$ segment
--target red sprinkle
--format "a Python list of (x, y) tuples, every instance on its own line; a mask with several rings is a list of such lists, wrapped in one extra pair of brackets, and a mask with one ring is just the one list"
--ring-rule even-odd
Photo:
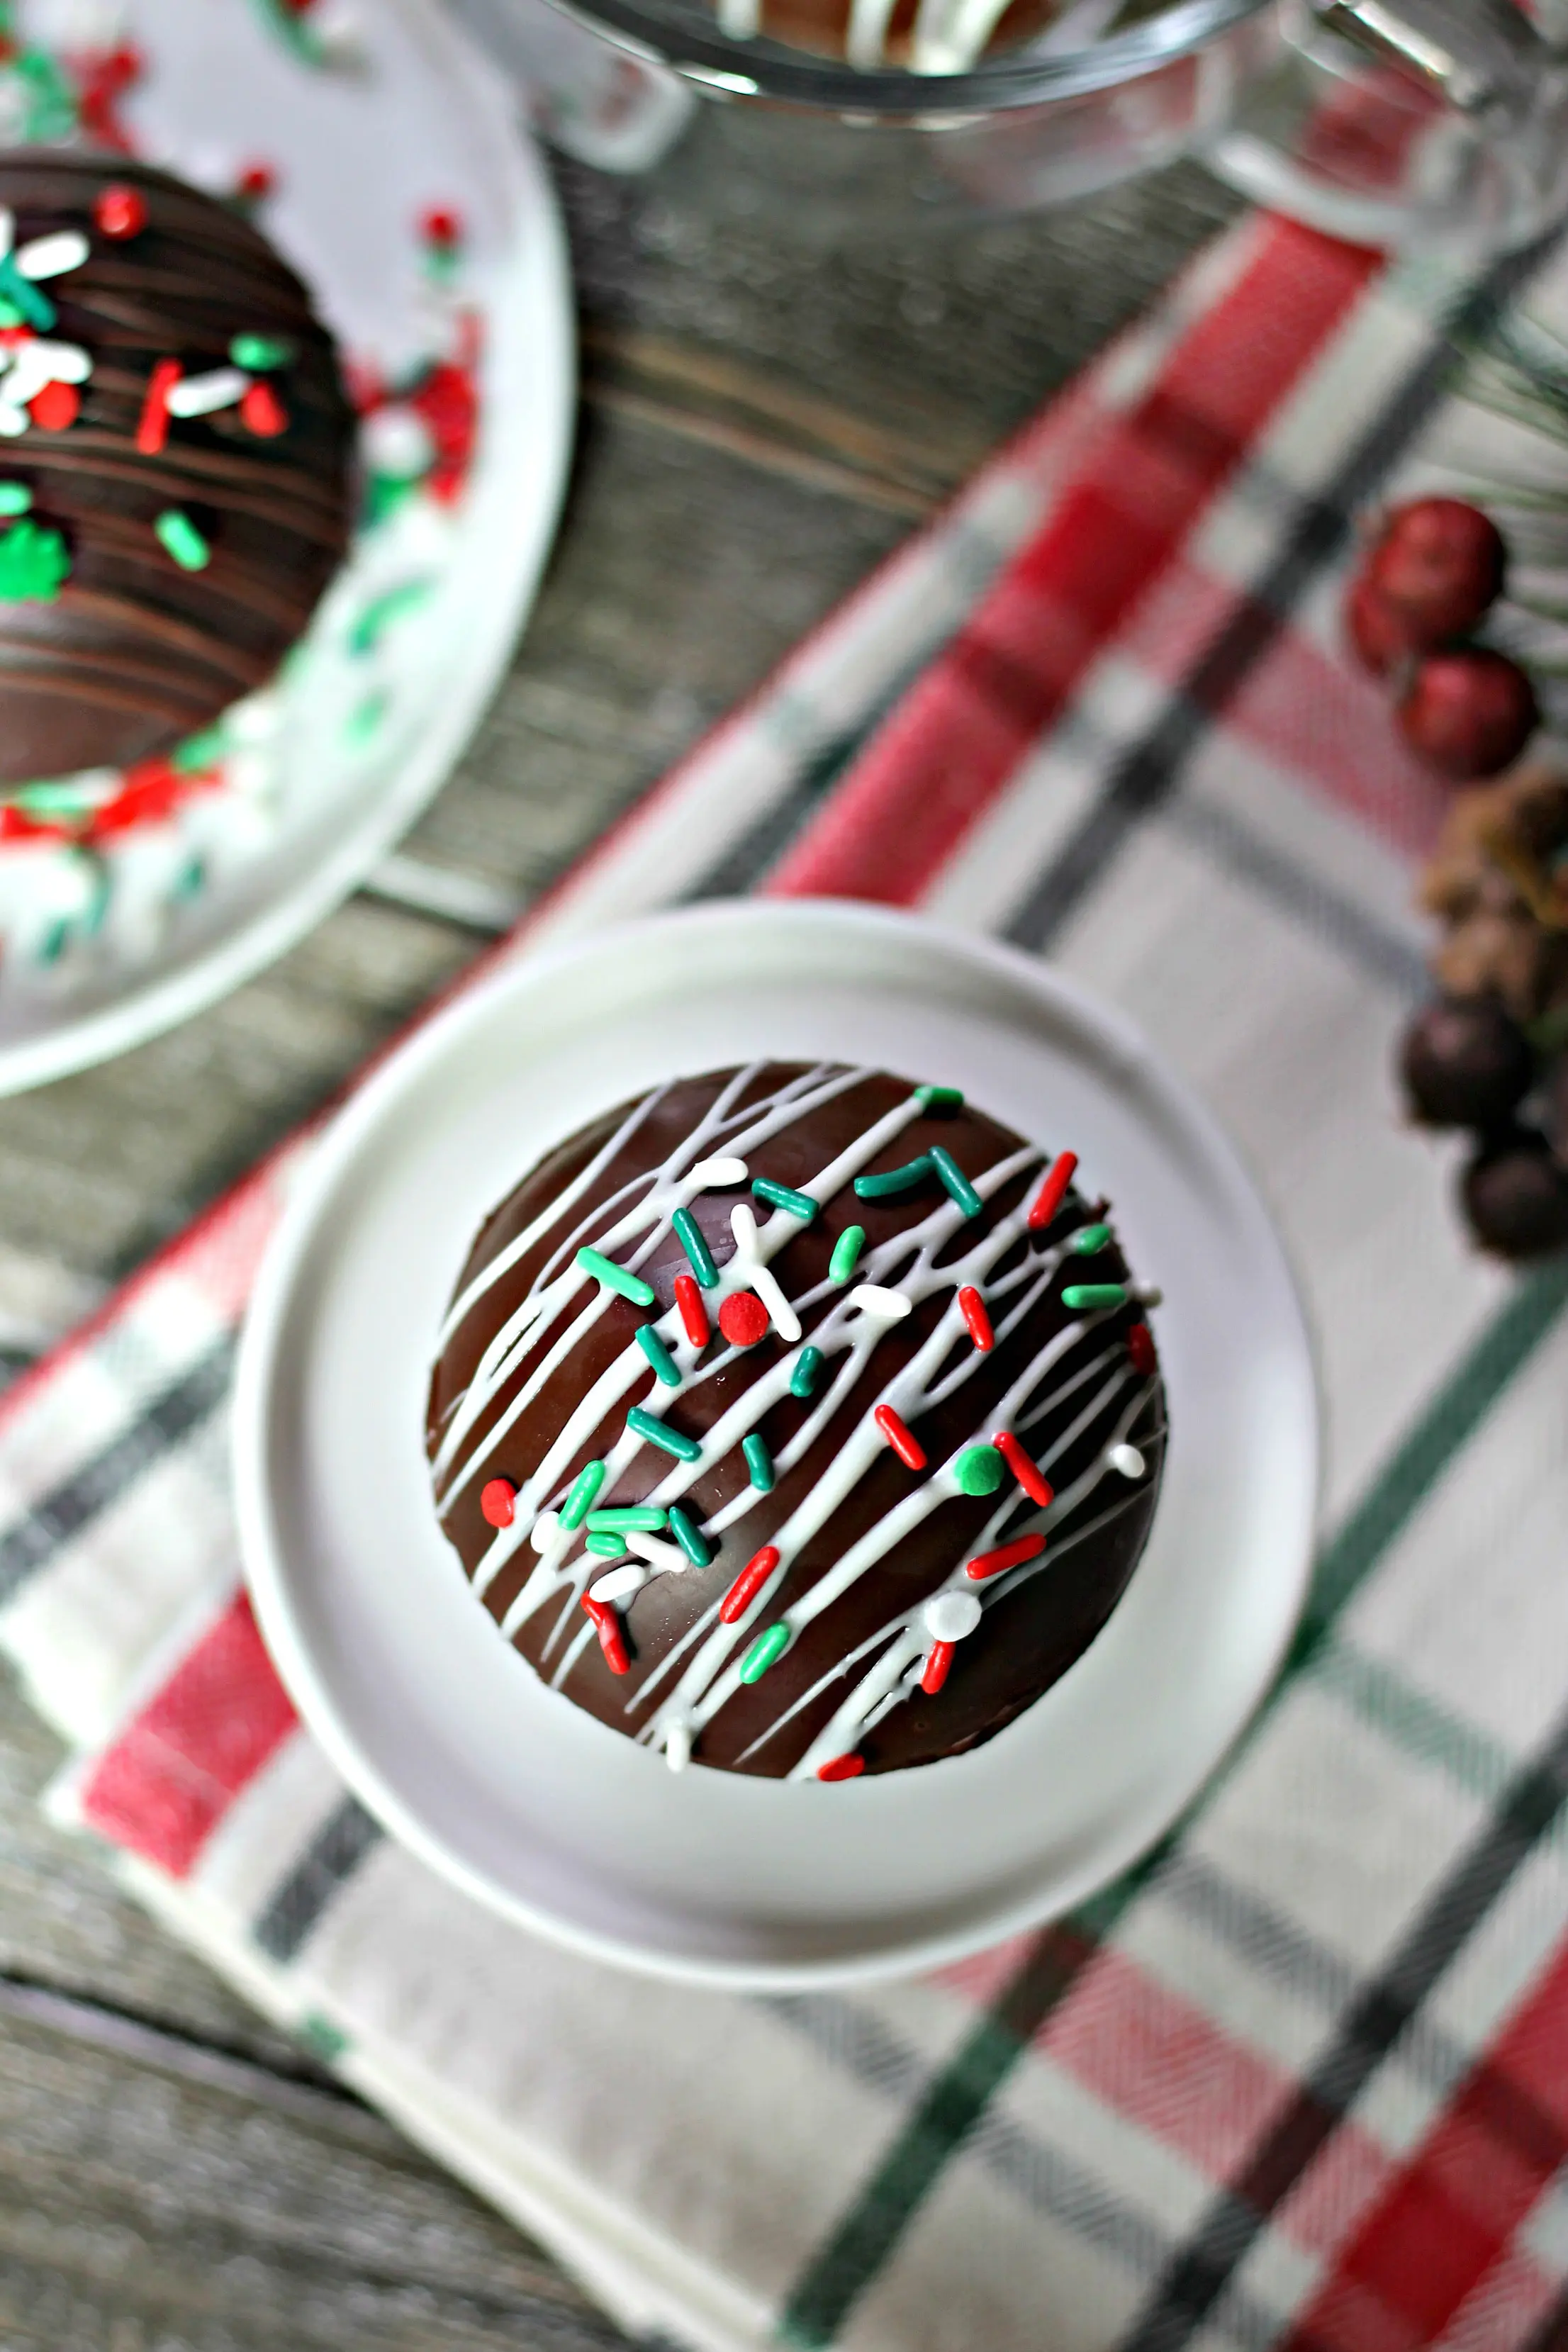
[(1054, 1488), (1011, 1431), (994, 1433), (992, 1443), (1003, 1457), (1018, 1484), (1032, 1501), (1041, 1507), (1048, 1506), (1054, 1497)]
[(1059, 1155), (1047, 1172), (1028, 1212), (1026, 1222), (1028, 1229), (1033, 1232), (1044, 1231), (1051, 1224), (1060, 1207), (1078, 1165), (1078, 1156), (1070, 1151)]
[(861, 1775), (866, 1769), (864, 1757), (852, 1752), (831, 1759), (818, 1768), (816, 1777), (821, 1782), (835, 1782), (851, 1780)]
[(1019, 1538), (1008, 1544), (972, 1559), (966, 1564), (965, 1573), (973, 1581), (984, 1581), (1039, 1556), (1046, 1549), (1046, 1538), (1037, 1532)]
[(687, 1337), (693, 1346), (700, 1349), (705, 1347), (710, 1337), (710, 1328), (699, 1287), (691, 1275), (679, 1275), (675, 1280), (675, 1297)]
[(582, 1604), (595, 1624), (603, 1654), (611, 1671), (618, 1675), (629, 1672), (629, 1660), (617, 1612), (613, 1605), (595, 1601), (590, 1593), (584, 1592)]
[(136, 237), (147, 225), (147, 208), (143, 197), (135, 188), (115, 184), (103, 189), (95, 201), (93, 214), (95, 224), (102, 235), (117, 242)]
[(454, 210), (447, 207), (432, 207), (423, 215), (420, 223), (421, 235), (431, 243), (450, 247), (459, 241), (462, 232), (460, 219)]
[(719, 1324), (723, 1336), (734, 1346), (745, 1348), (756, 1345), (766, 1334), (770, 1327), (769, 1312), (760, 1297), (752, 1292), (742, 1291), (732, 1294), (724, 1300), (719, 1310)]
[(248, 386), (240, 402), (240, 418), (249, 431), (259, 437), (275, 437), (287, 430), (289, 421), (288, 413), (272, 386), (264, 381), (258, 381)]
[(56, 381), (41, 388), (29, 404), (29, 413), (35, 424), (44, 430), (55, 432), (63, 431), (75, 422), (80, 411), (80, 395), (76, 386), (70, 383)]
[(981, 1293), (972, 1286), (964, 1286), (958, 1290), (958, 1303), (976, 1349), (983, 1352), (990, 1351), (994, 1344), (994, 1333)]
[(515, 1497), (518, 1490), (510, 1480), (499, 1476), (487, 1481), (480, 1493), (480, 1507), (482, 1516), (488, 1524), (498, 1528), (509, 1528), (515, 1519)]
[(1146, 1324), (1141, 1322), (1131, 1327), (1126, 1335), (1130, 1360), (1132, 1370), (1141, 1377), (1152, 1376), (1158, 1369), (1158, 1359), (1152, 1334)]
[(873, 1419), (889, 1445), (908, 1467), (915, 1472), (927, 1467), (927, 1455), (908, 1426), (890, 1406), (882, 1403), (874, 1409)]
[(274, 168), (265, 163), (256, 162), (244, 168), (237, 182), (237, 192), (241, 197), (253, 202), (259, 202), (273, 194), (277, 183)]
[(135, 446), (140, 453), (148, 455), (159, 453), (166, 444), (169, 421), (166, 397), (182, 378), (181, 363), (172, 358), (156, 362), (150, 379), (136, 434)]
[(781, 1556), (777, 1547), (768, 1545), (761, 1549), (737, 1577), (721, 1602), (719, 1614), (722, 1622), (734, 1623), (743, 1615), (750, 1603), (777, 1568)]
[(950, 1642), (935, 1641), (926, 1657), (920, 1687), (927, 1696), (933, 1696), (940, 1692), (946, 1681), (955, 1654), (956, 1644)]

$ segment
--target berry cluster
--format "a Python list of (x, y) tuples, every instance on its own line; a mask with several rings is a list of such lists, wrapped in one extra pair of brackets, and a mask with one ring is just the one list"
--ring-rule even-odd
[(1471, 786), (1457, 799), (1421, 886), (1421, 905), (1442, 927), (1431, 966), (1442, 993), (1411, 1021), (1401, 1045), (1400, 1073), (1412, 1116), (1430, 1128), (1468, 1131), (1472, 1145), (1459, 1184), (1464, 1215), (1482, 1247), (1516, 1261), (1568, 1247), (1568, 774), (1546, 759), (1519, 764), (1542, 719), (1531, 677), (1508, 656), (1469, 639), (1506, 589), (1508, 548), (1495, 524), (1471, 505), (1432, 497), (1390, 512), (1350, 589), (1345, 613), (1350, 638), (1363, 667), (1395, 685), (1399, 731), (1423, 762), (1452, 782)]

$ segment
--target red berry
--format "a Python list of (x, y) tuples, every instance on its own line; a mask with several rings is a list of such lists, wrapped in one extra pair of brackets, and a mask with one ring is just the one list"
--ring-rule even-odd
[(1460, 782), (1499, 774), (1517, 761), (1540, 723), (1540, 711), (1529, 677), (1516, 663), (1500, 654), (1481, 647), (1427, 656), (1419, 667), (1399, 708), (1400, 729), (1418, 758), (1439, 773)]
[(122, 241), (135, 237), (146, 226), (147, 205), (140, 192), (132, 187), (116, 184), (102, 189), (95, 202), (92, 215), (100, 233), (112, 240)]
[(80, 396), (76, 385), (57, 381), (41, 388), (29, 404), (29, 413), (35, 424), (44, 430), (57, 432), (66, 430), (76, 419), (80, 410)]
[(753, 1292), (743, 1291), (732, 1294), (722, 1302), (719, 1311), (720, 1329), (731, 1344), (739, 1347), (753, 1347), (764, 1337), (770, 1326), (768, 1309)]
[(485, 1483), (480, 1495), (481, 1515), (489, 1526), (500, 1528), (510, 1527), (514, 1522), (516, 1488), (511, 1481), (504, 1477), (495, 1477)]
[(1364, 572), (1353, 579), (1345, 599), (1344, 616), (1347, 634), (1355, 654), (1363, 667), (1375, 677), (1387, 677), (1416, 649), (1405, 621)]
[(248, 387), (240, 401), (240, 415), (243, 423), (251, 433), (260, 437), (274, 437), (286, 431), (289, 420), (286, 410), (270, 384), (258, 380)]
[(1419, 647), (1430, 648), (1472, 631), (1502, 591), (1508, 557), (1503, 538), (1490, 520), (1473, 506), (1453, 499), (1428, 498), (1394, 509), (1368, 560), (1365, 577), (1388, 605), (1394, 606)]

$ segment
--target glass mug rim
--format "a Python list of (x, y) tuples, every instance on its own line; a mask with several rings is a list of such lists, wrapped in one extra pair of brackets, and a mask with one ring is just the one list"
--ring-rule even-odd
[(959, 118), (1072, 99), (1129, 83), (1194, 55), (1219, 37), (1276, 5), (1278, 0), (1174, 0), (1157, 16), (1081, 50), (1047, 58), (1015, 50), (953, 75), (917, 73), (907, 68), (854, 68), (840, 59), (784, 46), (763, 36), (743, 40), (724, 35), (704, 0), (691, 0), (676, 14), (659, 12), (641, 0), (555, 0), (570, 14), (647, 63), (664, 66), (710, 91), (839, 113), (945, 127)]

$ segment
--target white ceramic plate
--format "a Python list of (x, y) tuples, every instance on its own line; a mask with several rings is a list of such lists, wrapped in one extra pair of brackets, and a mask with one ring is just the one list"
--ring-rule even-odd
[[(0, 1095), (116, 1055), (195, 1012), (280, 955), (358, 884), (443, 783), (506, 668), (551, 546), (569, 461), (574, 404), (574, 321), (563, 232), (545, 172), (514, 124), (512, 94), (474, 54), (434, 0), (366, 0), (353, 11), (352, 47), (337, 68), (303, 60), (277, 28), (288, 15), (237, 0), (122, 0), (97, 16), (145, 59), (123, 112), (136, 151), (217, 192), (232, 187), (247, 161), (264, 160), (279, 177), (261, 223), (307, 278), (349, 355), (392, 373), (440, 349), (441, 301), (472, 310), (481, 329), (478, 454), (459, 505), (373, 547), (363, 538), (311, 631), (312, 656), (282, 681), (272, 795), (258, 814), (217, 796), (184, 813), (184, 838), (129, 835), (107, 855), (110, 918), (90, 937), (78, 925), (66, 953), (43, 969), (10, 922), (25, 920), (34, 878), (19, 878), (15, 848), (0, 848), (6, 950), (0, 980)], [(346, 649), (355, 616), (374, 595), (420, 568), (434, 589), (369, 666)], [(465, 230), (457, 290), (443, 299), (421, 275), (416, 220), (437, 205), (455, 210)], [(82, 37), (80, 0), (26, 0), (26, 37), (68, 58)], [(353, 746), (343, 716), (370, 690), (385, 696), (387, 719), (367, 748)], [(168, 906), (159, 879), (189, 853), (210, 877), (198, 896)], [(76, 887), (69, 872), (41, 859), (37, 892)]]
[[(1207, 1116), (1126, 1024), (1024, 954), (845, 902), (733, 902), (660, 918), (518, 965), (435, 1019), (370, 1082), (331, 1130), (272, 1249), (249, 1316), (236, 1395), (237, 1499), (245, 1560), (266, 1638), (302, 1714), (365, 1804), (425, 1860), (513, 1919), (599, 1958), (730, 1988), (818, 1985), (940, 1964), (1067, 1908), (1129, 1864), (1177, 1815), (1240, 1731), (1277, 1668), (1305, 1591), (1316, 1496), (1318, 1429), (1310, 1356), (1288, 1267), (1252, 1185)], [(538, 1155), (589, 1117), (656, 1079), (761, 1055), (844, 1057), (949, 1084), (1049, 1150), (1077, 1149), (1089, 1186), (1110, 1194), (1134, 1267), (1166, 1291), (1155, 1321), (1170, 1401), (1171, 1442), (1152, 1538), (1128, 1593), (1098, 1642), (1043, 1700), (981, 1750), (932, 1767), (837, 1785), (780, 1783), (666, 1764), (545, 1689), (476, 1601), (433, 1517), (421, 1424), (432, 1340), (475, 1226)]]

